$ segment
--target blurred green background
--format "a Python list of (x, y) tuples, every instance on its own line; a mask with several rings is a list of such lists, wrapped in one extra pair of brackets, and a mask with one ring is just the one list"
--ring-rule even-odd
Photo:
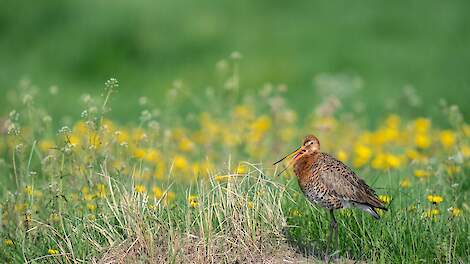
[[(428, 115), (437, 111), (440, 97), (459, 105), (466, 116), (470, 113), (470, 33), (470, 0), (446, 1), (436, 0), (388, 1), (282, 1), (276, 0), (252, 1), (248, 0), (232, 1), (187, 0), (177, 1), (104, 1), (94, 0), (66, 1), (60, 0), (32, 1), (4, 0), (0, 9), (0, 90), (5, 92), (16, 87), (21, 79), (27, 78), (41, 90), (38, 100), (46, 102), (53, 116), (69, 115), (78, 118), (80, 114), (78, 99), (82, 93), (99, 94), (104, 82), (112, 76), (120, 80), (120, 90), (113, 100), (113, 116), (123, 122), (136, 119), (140, 110), (137, 103), (139, 97), (146, 96), (158, 105), (175, 78), (182, 80), (195, 96), (204, 96), (204, 89), (208, 86), (218, 87), (214, 66), (220, 59), (227, 58), (232, 51), (239, 51), (244, 56), (240, 63), (241, 88), (245, 90), (259, 89), (267, 82), (288, 84), (289, 90), (287, 96), (291, 105), (300, 112), (312, 112), (312, 104), (320, 101), (325, 94), (315, 92), (314, 77), (322, 73), (339, 74), (362, 78), (362, 88), (342, 102), (345, 109), (353, 109), (357, 102), (364, 102), (367, 116), (374, 120), (389, 111), (403, 111), (399, 98), (393, 104), (388, 100), (403, 97), (403, 87), (411, 85), (422, 100), (421, 105), (407, 111), (413, 115)], [(0, 99), (0, 115), (6, 115), (12, 107), (4, 95)], [(47, 91), (52, 84), (59, 87), (60, 95), (52, 99)]]

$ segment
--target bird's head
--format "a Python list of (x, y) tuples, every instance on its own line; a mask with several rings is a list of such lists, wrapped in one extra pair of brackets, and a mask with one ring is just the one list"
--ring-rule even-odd
[(304, 139), (302, 145), (294, 151), (284, 157), (278, 161), (273, 164), (274, 165), (278, 164), (279, 163), (285, 159), (292, 156), (292, 158), (289, 163), (286, 169), (291, 165), (298, 161), (299, 160), (303, 157), (312, 155), (320, 151), (320, 143), (317, 137), (313, 135), (307, 135)]

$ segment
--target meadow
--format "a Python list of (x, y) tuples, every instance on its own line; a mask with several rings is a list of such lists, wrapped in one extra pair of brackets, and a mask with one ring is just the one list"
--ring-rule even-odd
[(272, 164), (300, 145), (304, 136), (312, 133), (319, 137), (323, 151), (336, 156), (373, 187), (389, 209), (378, 222), (360, 211), (346, 209), (337, 212), (340, 242), (337, 263), (470, 263), (470, 121), (470, 74), (469, 0), (360, 1), (262, 1), (167, 0), (151, 1), (44, 0), (40, 1), (3, 1), (0, 14), (0, 263), (315, 263), (324, 261), (330, 216), (304, 199), (291, 168), (277, 177), (287, 164)]
[[(34, 94), (40, 93), (37, 87), (26, 82), (15, 91), (16, 107), (8, 116), (0, 143), (2, 183), (1, 214), (2, 218), (0, 258), (8, 263), (61, 263), (82, 262), (105, 263), (128, 262), (154, 263), (261, 262), (318, 262), (324, 258), (329, 218), (326, 212), (310, 205), (298, 188), (295, 176), (291, 172), (275, 177), (283, 166), (272, 166), (272, 162), (297, 146), (305, 134), (314, 132), (322, 142), (322, 150), (333, 154), (350, 166), (374, 188), (390, 210), (382, 213), (380, 222), (360, 212), (348, 209), (342, 210), (338, 215), (340, 230), (340, 262), (414, 263), (427, 262), (466, 263), (470, 258), (469, 219), (469, 193), (470, 128), (456, 105), (441, 104), (441, 115), (447, 119), (447, 126), (435, 124), (430, 116), (411, 118), (389, 113), (372, 130), (363, 124), (363, 112), (342, 112), (340, 99), (327, 96), (303, 122), (283, 97), (289, 88), (284, 85), (266, 85), (253, 93), (240, 94), (237, 66), (240, 57), (236, 53), (226, 60), (228, 73), (221, 89), (206, 89), (204, 97), (193, 97), (190, 89), (176, 81), (165, 96), (166, 106), (157, 109), (145, 96), (135, 102), (141, 109), (141, 115), (134, 123), (122, 124), (109, 118), (114, 99), (119, 96), (119, 81), (113, 78), (108, 80), (100, 93), (82, 95), (76, 103), (82, 106), (80, 117), (55, 128), (46, 107), (36, 104)], [(190, 105), (199, 110), (183, 115), (177, 114), (180, 107)], [(62, 90), (46, 90), (54, 100), (59, 100)], [(328, 87), (340, 81), (328, 77), (322, 84)], [(354, 85), (342, 79), (340, 87)]]

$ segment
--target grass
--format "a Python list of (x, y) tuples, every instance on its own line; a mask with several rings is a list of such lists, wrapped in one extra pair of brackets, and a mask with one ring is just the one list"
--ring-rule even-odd
[[(310, 205), (302, 195), (291, 172), (279, 177), (274, 176), (280, 168), (271, 166), (274, 160), (298, 144), (302, 136), (313, 131), (321, 139), (323, 151), (333, 153), (349, 165), (387, 200), (389, 209), (379, 222), (358, 211), (344, 210), (338, 212), (341, 260), (381, 263), (400, 262), (463, 263), (470, 259), (468, 181), (470, 128), (456, 106), (442, 105), (442, 115), (447, 118), (448, 128), (442, 128), (427, 117), (415, 119), (390, 113), (374, 129), (368, 129), (361, 120), (362, 112), (346, 112), (338, 109), (340, 98), (329, 97), (315, 107), (314, 111), (303, 125), (285, 99), (286, 87), (266, 86), (256, 94), (241, 92), (236, 81), (239, 77), (235, 59), (229, 61), (228, 85), (222, 90), (206, 90), (206, 98), (192, 96), (190, 89), (176, 82), (166, 97), (167, 106), (160, 112), (146, 99), (140, 99), (141, 114), (138, 122), (122, 125), (109, 119), (113, 98), (119, 97), (119, 83), (114, 78), (107, 81), (101, 96), (90, 95), (79, 98), (83, 107), (80, 120), (66, 120), (57, 130), (45, 108), (35, 102), (34, 86), (25, 84), (15, 92), (16, 110), (10, 113), (1, 140), (0, 149), (3, 157), (0, 168), (3, 175), (0, 195), (2, 221), (0, 258), (7, 262), (50, 263), (75, 262), (168, 262), (172, 263), (243, 262), (320, 261), (324, 255), (329, 221), (326, 212)], [(332, 81), (351, 88), (355, 81), (335, 76)], [(200, 107), (201, 111), (179, 115), (179, 107)]]

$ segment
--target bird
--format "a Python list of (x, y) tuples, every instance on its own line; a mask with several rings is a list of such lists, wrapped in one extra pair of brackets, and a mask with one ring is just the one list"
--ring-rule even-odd
[(336, 250), (338, 250), (338, 225), (334, 214), (335, 210), (346, 208), (357, 208), (369, 214), (376, 219), (380, 219), (377, 209), (388, 210), (380, 200), (373, 189), (362, 179), (355, 174), (348, 166), (330, 154), (320, 151), (320, 141), (315, 135), (307, 135), (304, 139), (303, 144), (294, 151), (273, 164), (274, 166), (287, 158), (292, 157), (287, 167), (278, 174), (280, 174), (293, 165), (295, 174), (297, 178), (300, 188), (307, 199), (312, 203), (329, 211), (330, 217), (329, 234), (327, 244), (326, 254), (328, 254), (328, 250), (334, 232), (335, 238)]

